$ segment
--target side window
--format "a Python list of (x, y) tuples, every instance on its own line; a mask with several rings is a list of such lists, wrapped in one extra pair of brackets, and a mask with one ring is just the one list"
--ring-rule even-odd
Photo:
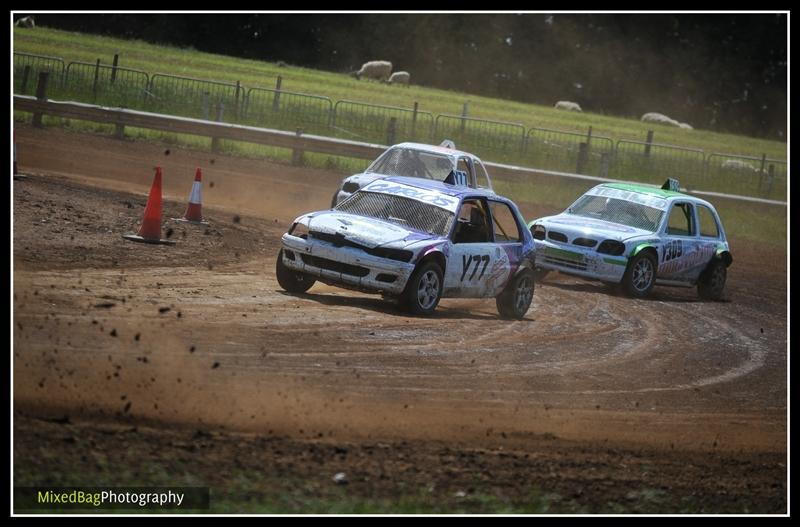
[(484, 200), (478, 199), (467, 199), (462, 202), (461, 207), (459, 211), (453, 237), (453, 243), (486, 243), (491, 241), (491, 237), (487, 211), (487, 206)]
[(472, 163), (475, 169), (476, 181), (478, 188), (491, 188), (488, 175), (486, 169), (480, 161), (476, 160)]
[(522, 237), (514, 215), (510, 207), (505, 203), (490, 201), (490, 208), (492, 216), (494, 231), (494, 238), (495, 242), (499, 243), (518, 242), (522, 240)]
[(720, 235), (717, 223), (713, 214), (705, 205), (699, 205), (697, 208), (700, 231), (700, 235), (704, 237), (719, 238)]
[(666, 233), (670, 235), (685, 236), (694, 236), (696, 232), (691, 204), (687, 203), (675, 203), (670, 212)]

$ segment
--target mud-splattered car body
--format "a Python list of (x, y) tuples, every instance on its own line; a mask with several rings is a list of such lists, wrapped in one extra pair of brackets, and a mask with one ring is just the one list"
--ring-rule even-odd
[(331, 207), (335, 206), (358, 190), (378, 179), (388, 177), (412, 177), (444, 182), (448, 177), (452, 178), (452, 183), (480, 189), (492, 190), (492, 184), (485, 167), (477, 156), (457, 149), (452, 141), (445, 140), (440, 146), (409, 142), (401, 143), (390, 147), (375, 160), (364, 172), (347, 177), (333, 195)]
[[(292, 273), (302, 282), (294, 290), (301, 291), (309, 287), (308, 282), (302, 283), (304, 276), (335, 285), (395, 297), (411, 296), (409, 285), (426, 265), (435, 269), (429, 277), (439, 297), (499, 297), (520, 274), (530, 275), (528, 294), (533, 295), (534, 243), (522, 216), (514, 203), (489, 191), (415, 178), (392, 177), (371, 182), (331, 210), (315, 212), (298, 217), (282, 239), (282, 249), (278, 264), (279, 282), (288, 290), (293, 291)], [(426, 314), (433, 311), (426, 308), (415, 312)]]
[(652, 265), (645, 263), (647, 275), (641, 277), (641, 288), (629, 290), (636, 296), (645, 296), (654, 284), (691, 287), (702, 284), (708, 277), (704, 274), (711, 267), (722, 267), (714, 273), (722, 273), (721, 282), (724, 287), (724, 271), (733, 261), (722, 223), (714, 206), (702, 199), (677, 191), (677, 184), (673, 181), (660, 188), (648, 185), (613, 183), (599, 185), (589, 190), (561, 214), (535, 220), (528, 224), (536, 242), (537, 267), (609, 282), (625, 284), (634, 279), (635, 270), (630, 269), (633, 260), (644, 251), (649, 253)]

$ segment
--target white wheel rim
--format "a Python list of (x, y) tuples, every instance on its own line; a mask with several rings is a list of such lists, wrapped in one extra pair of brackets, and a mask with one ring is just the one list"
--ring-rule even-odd
[(642, 258), (634, 265), (632, 283), (636, 291), (644, 291), (648, 289), (653, 279), (653, 267), (651, 261), (647, 258)]
[(421, 308), (426, 310), (432, 308), (435, 304), (439, 295), (440, 282), (438, 276), (434, 271), (430, 270), (423, 274), (419, 282), (418, 290), (417, 294), (418, 302)]

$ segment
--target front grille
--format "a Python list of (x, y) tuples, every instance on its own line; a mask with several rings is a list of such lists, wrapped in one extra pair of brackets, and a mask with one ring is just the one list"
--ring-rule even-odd
[(363, 267), (335, 261), (311, 255), (303, 254), (300, 256), (305, 264), (331, 271), (358, 277), (365, 277), (370, 273), (369, 269)]
[(562, 267), (571, 269), (584, 270), (584, 272), (587, 268), (587, 264), (583, 262), (555, 257), (548, 255), (544, 257), (545, 262)]
[(560, 232), (551, 230), (548, 234), (548, 237), (552, 240), (564, 243), (568, 242), (567, 241), (567, 236), (564, 234)]
[(330, 243), (337, 247), (347, 246), (366, 250), (367, 247), (352, 241), (347, 240), (343, 235), (327, 233), (310, 230), (310, 237)]
[(405, 262), (409, 262), (413, 256), (413, 252), (406, 250), (380, 247), (370, 248), (352, 241), (348, 240), (342, 235), (325, 233), (317, 231), (311, 231), (310, 234), (312, 238), (327, 242), (332, 244), (336, 247), (346, 246), (360, 249), (368, 254), (379, 257)]
[(593, 247), (597, 244), (597, 240), (586, 238), (575, 238), (572, 243), (579, 246), (588, 247)]

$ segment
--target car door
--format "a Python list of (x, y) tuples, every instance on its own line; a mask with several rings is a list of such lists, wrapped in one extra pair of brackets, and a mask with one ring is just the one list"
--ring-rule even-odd
[(493, 240), (491, 219), (486, 198), (463, 198), (451, 234), (451, 246), (445, 278), (444, 297), (486, 297), (486, 287), (494, 257), (495, 261), (497, 257), (494, 250), (496, 246)]
[(713, 257), (718, 247), (722, 242), (723, 234), (717, 215), (707, 206), (701, 203), (697, 203), (695, 207), (696, 211), (698, 228), (698, 246), (697, 263), (688, 274), (687, 278), (694, 283)]
[(492, 223), (494, 242), (493, 254), (489, 268), (484, 291), (486, 297), (493, 297), (499, 295), (519, 266), (522, 259), (524, 238), (523, 231), (526, 226), (520, 224), (515, 213), (507, 203), (498, 200), (488, 199)]
[(657, 276), (660, 279), (673, 281), (688, 282), (692, 281), (692, 276), (696, 276), (695, 268), (699, 265), (698, 261), (700, 246), (697, 230), (697, 223), (694, 204), (687, 201), (676, 201), (671, 205), (663, 233), (663, 243), (659, 257), (659, 264)]

